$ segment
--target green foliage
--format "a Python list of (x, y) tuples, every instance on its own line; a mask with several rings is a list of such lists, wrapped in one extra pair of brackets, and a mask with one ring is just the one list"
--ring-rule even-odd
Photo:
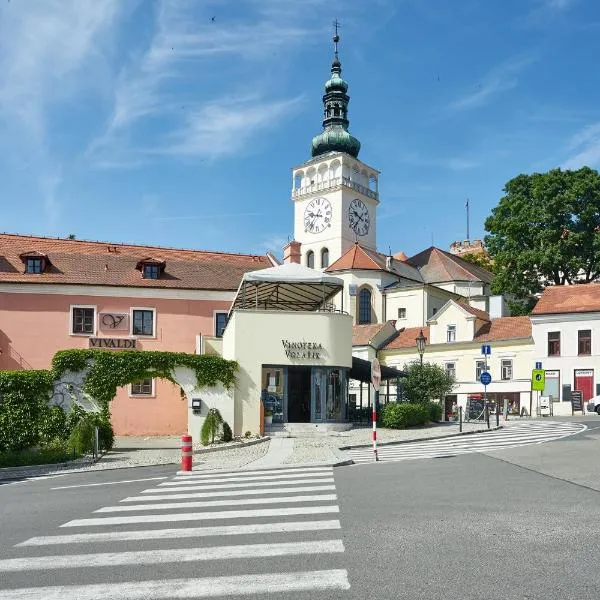
[(80, 457), (72, 451), (64, 440), (54, 440), (42, 448), (30, 450), (13, 451), (0, 453), (0, 468), (9, 467), (15, 467), (33, 465), (52, 464), (70, 461), (71, 460)]
[(430, 422), (430, 410), (428, 404), (410, 403), (397, 403), (391, 402), (383, 406), (382, 411), (381, 422), (384, 427), (399, 429), (422, 425)]
[(443, 412), (442, 405), (438, 402), (429, 402), (427, 406), (429, 410), (429, 420), (432, 422), (439, 422), (442, 420)]
[(75, 350), (58, 351), (53, 358), (52, 365), (56, 377), (67, 371), (81, 371), (93, 362), (89, 372), (83, 383), (83, 391), (106, 408), (114, 397), (118, 387), (147, 378), (160, 377), (174, 382), (172, 372), (175, 367), (187, 367), (195, 371), (198, 387), (213, 386), (220, 382), (227, 388), (234, 384), (237, 365), (236, 361), (229, 361), (215, 355), (197, 355), (184, 353), (151, 351), (125, 351), (113, 352), (109, 350)]
[(74, 453), (81, 454), (89, 454), (93, 451), (94, 435), (94, 421), (92, 413), (85, 415), (74, 427), (68, 439), (68, 447), (72, 449)]
[(201, 429), (201, 441), (202, 445), (207, 445), (210, 443), (214, 443), (215, 439), (219, 434), (223, 423), (223, 419), (219, 410), (215, 408), (211, 408), (208, 412)]
[(60, 406), (46, 407), (45, 413), (41, 417), (39, 424), (39, 441), (42, 445), (46, 445), (56, 439), (65, 440), (71, 431), (67, 428), (67, 416)]
[(490, 258), (487, 253), (483, 252), (469, 252), (464, 254), (461, 254), (459, 258), (469, 263), (480, 267), (494, 274), (496, 267), (494, 262)]
[(225, 442), (231, 442), (233, 438), (233, 433), (228, 423), (224, 421), (222, 427), (222, 441)]
[(272, 416), (273, 413), (272, 412), (270, 409), (265, 409), (264, 414), (265, 418), (266, 417)]
[(252, 436), (252, 432), (250, 431), (246, 431), (244, 435), (245, 438), (250, 438)]
[(441, 366), (433, 363), (423, 362), (422, 369), (419, 360), (403, 366), (408, 376), (402, 380), (403, 384), (403, 397), (410, 402), (426, 402), (443, 398), (452, 391), (455, 383), (455, 378), (447, 373)]
[(600, 175), (596, 170), (585, 167), (575, 171), (555, 169), (546, 173), (522, 174), (509, 181), (504, 188), (505, 193), (484, 224), (489, 234), (485, 239), (487, 249), (496, 267), (492, 290), (513, 297), (511, 309), (518, 313), (527, 313), (535, 303), (534, 295), (542, 290), (544, 282), (560, 286), (578, 281), (588, 282), (600, 280)]

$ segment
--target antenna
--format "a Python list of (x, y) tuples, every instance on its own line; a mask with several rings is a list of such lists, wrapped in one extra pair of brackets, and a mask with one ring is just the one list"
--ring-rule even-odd
[(467, 225), (466, 232), (466, 241), (470, 240), (470, 236), (469, 217), (469, 199), (467, 198), (465, 206), (466, 208), (466, 227)]

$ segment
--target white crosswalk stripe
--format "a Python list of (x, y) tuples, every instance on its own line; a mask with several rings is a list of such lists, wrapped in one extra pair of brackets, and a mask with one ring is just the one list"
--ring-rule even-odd
[[(478, 452), (487, 452), (547, 442), (564, 438), (584, 431), (587, 427), (583, 424), (566, 422), (550, 422), (543, 421), (518, 423), (498, 430), (476, 434), (401, 444), (380, 445), (378, 449), (378, 457), (380, 462), (401, 461), (434, 458), (442, 458)], [(355, 463), (367, 463), (374, 462), (373, 452), (372, 448), (358, 448), (347, 451)]]
[(112, 505), (101, 507), (93, 512), (99, 516), (73, 519), (60, 525), (60, 534), (33, 537), (18, 544), (0, 557), (0, 600), (90, 600), (94, 598), (128, 600), (147, 598), (235, 598), (259, 594), (282, 595), (303, 592), (316, 600), (351, 588), (344, 564), (340, 522), (335, 516), (339, 511), (332, 468), (309, 467), (259, 471), (180, 475)]

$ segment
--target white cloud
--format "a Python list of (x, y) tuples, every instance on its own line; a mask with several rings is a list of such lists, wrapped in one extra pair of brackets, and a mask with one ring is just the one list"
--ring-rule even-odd
[(455, 111), (466, 110), (480, 107), (487, 104), (491, 101), (498, 95), (514, 88), (518, 85), (518, 75), (535, 61), (535, 57), (532, 54), (511, 59), (489, 70), (487, 74), (482, 79), (481, 83), (477, 84), (476, 90), (456, 100), (449, 105), (449, 109)]
[(584, 166), (595, 167), (600, 167), (600, 121), (587, 126), (575, 133), (567, 143), (566, 149), (571, 155), (561, 166), (565, 169), (577, 169)]

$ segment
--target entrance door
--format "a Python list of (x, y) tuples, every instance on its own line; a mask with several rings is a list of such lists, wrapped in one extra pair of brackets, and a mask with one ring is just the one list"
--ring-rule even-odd
[(574, 390), (581, 390), (583, 393), (583, 400), (586, 401), (594, 396), (593, 389), (593, 369), (587, 369), (585, 370), (575, 370), (574, 385)]
[(311, 367), (288, 367), (287, 393), (288, 405), (288, 422), (295, 423), (309, 423), (311, 415)]

